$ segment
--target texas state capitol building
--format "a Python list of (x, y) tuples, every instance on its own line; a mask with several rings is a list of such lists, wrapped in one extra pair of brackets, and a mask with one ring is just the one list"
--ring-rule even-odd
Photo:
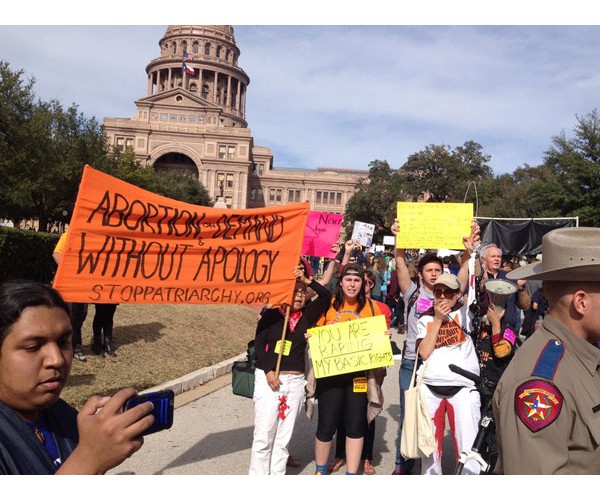
[(227, 207), (236, 209), (253, 208), (308, 201), (312, 210), (343, 214), (347, 202), (355, 191), (360, 178), (368, 176), (368, 170), (357, 170), (321, 167), (310, 169), (274, 168), (271, 148), (256, 146), (246, 120), (247, 90), (251, 79), (238, 64), (240, 51), (236, 44), (233, 26), (180, 26), (170, 25), (159, 42), (160, 55), (146, 66), (147, 80), (146, 96), (135, 101), (137, 110), (133, 118), (105, 118), (103, 124), (110, 145), (119, 148), (132, 147), (137, 160), (160, 171), (173, 170), (190, 174), (205, 186), (213, 200), (222, 197)]

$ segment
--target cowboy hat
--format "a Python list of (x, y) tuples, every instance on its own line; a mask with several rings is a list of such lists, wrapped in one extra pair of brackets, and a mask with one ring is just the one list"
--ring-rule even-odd
[(515, 269), (507, 274), (507, 278), (516, 280), (533, 278), (540, 280), (565, 281), (600, 281), (600, 228), (581, 227), (557, 228), (542, 237), (542, 252), (543, 258), (541, 262), (537, 262)]

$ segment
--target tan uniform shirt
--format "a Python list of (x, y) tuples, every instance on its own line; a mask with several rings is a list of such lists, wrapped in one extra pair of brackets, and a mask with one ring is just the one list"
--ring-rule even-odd
[[(493, 397), (493, 405), (500, 456), (494, 472), (500, 474), (600, 474), (600, 349), (576, 336), (556, 319), (547, 314), (540, 330), (527, 340), (518, 351), (502, 376)], [(562, 343), (565, 349), (551, 382), (539, 377), (531, 376), (540, 355), (549, 341)]]

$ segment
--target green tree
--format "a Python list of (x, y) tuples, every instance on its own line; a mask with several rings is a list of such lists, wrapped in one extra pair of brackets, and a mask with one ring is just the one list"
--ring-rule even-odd
[(212, 206), (212, 201), (205, 187), (193, 177), (176, 172), (156, 172), (153, 167), (143, 165), (136, 159), (132, 148), (125, 148), (124, 150), (112, 149), (107, 155), (106, 160), (98, 169), (124, 181), (151, 192), (176, 200), (203, 206)]
[[(0, 217), (11, 219), (16, 223), (25, 218), (36, 218), (42, 231), (49, 220), (64, 220), (71, 215), (84, 163), (101, 161), (105, 152), (101, 130), (95, 119), (87, 120), (74, 105), (65, 110), (57, 99), (49, 102), (36, 101), (33, 90), (35, 79), (25, 80), (23, 70), (12, 71), (6, 62), (0, 60), (0, 130), (5, 136), (0, 142), (0, 175), (3, 181), (0, 185)], [(67, 217), (63, 216), (63, 211), (67, 212)]]
[(539, 195), (539, 188), (544, 182), (549, 182), (546, 173), (539, 168), (525, 167), (517, 168), (513, 174), (505, 174), (492, 178), (485, 179), (478, 184), (478, 199), (479, 203), (477, 215), (482, 217), (505, 218), (530, 218), (557, 215), (548, 213), (545, 202)]
[(94, 117), (87, 119), (74, 104), (65, 110), (58, 100), (44, 102), (36, 99), (33, 91), (35, 80), (25, 78), (23, 70), (13, 71), (7, 62), (0, 60), (0, 150), (0, 218), (10, 219), (16, 224), (23, 219), (37, 219), (42, 230), (52, 221), (68, 222), (72, 214), (83, 170), (86, 164), (145, 189), (168, 197), (199, 205), (210, 205), (210, 198), (206, 190), (195, 179), (175, 174), (157, 174), (152, 167), (146, 167), (138, 164), (130, 148), (124, 152), (110, 150), (101, 126)]
[(565, 216), (572, 217), (579, 216), (580, 225), (599, 227), (600, 223), (600, 213), (597, 208), (600, 204), (600, 118), (596, 109), (584, 117), (576, 116), (577, 121), (572, 138), (568, 138), (564, 132), (554, 137), (550, 148), (545, 154), (544, 168), (549, 170), (556, 179), (556, 184), (550, 192), (547, 201), (548, 208)]
[(470, 183), (493, 177), (492, 169), (487, 165), (491, 157), (483, 153), (482, 148), (477, 142), (469, 141), (453, 150), (449, 146), (441, 145), (429, 145), (423, 151), (410, 155), (406, 162), (400, 169), (400, 173), (404, 180), (407, 192), (414, 202), (423, 199), (433, 202), (462, 202)]
[(213, 203), (206, 188), (198, 181), (192, 177), (176, 172), (155, 172), (154, 177), (154, 182), (151, 191), (160, 194), (169, 198), (182, 201), (196, 205), (207, 206), (212, 206)]
[(396, 203), (405, 198), (403, 182), (397, 170), (393, 170), (386, 161), (374, 160), (369, 165), (369, 174), (367, 179), (361, 179), (357, 190), (349, 200), (346, 206), (344, 221), (347, 240), (351, 237), (354, 222), (359, 221), (375, 225), (374, 242), (381, 242), (383, 235), (389, 235), (391, 226), (396, 216)]
[(0, 218), (9, 219), (16, 223), (28, 215), (27, 209), (21, 204), (19, 170), (18, 166), (27, 161), (29, 140), (28, 135), (29, 131), (24, 125), (31, 121), (35, 111), (35, 96), (33, 92), (35, 81), (31, 79), (25, 79), (23, 71), (12, 71), (8, 63), (0, 60), (0, 133), (0, 179)]

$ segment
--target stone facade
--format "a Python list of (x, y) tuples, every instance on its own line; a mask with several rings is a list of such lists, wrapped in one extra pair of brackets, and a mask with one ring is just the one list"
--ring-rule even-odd
[(237, 64), (240, 52), (236, 44), (232, 26), (169, 26), (159, 43), (160, 55), (146, 66), (148, 95), (135, 101), (137, 112), (132, 118), (105, 118), (103, 124), (110, 145), (118, 149), (132, 148), (137, 160), (158, 170), (176, 170), (192, 176), (201, 182), (215, 201), (221, 196), (229, 208), (253, 208), (305, 201), (309, 201), (312, 210), (343, 213), (347, 202), (356, 189), (359, 179), (367, 176), (369, 171), (319, 167), (315, 170), (273, 168), (273, 156), (270, 148), (256, 146), (246, 120), (246, 91), (251, 79)]

